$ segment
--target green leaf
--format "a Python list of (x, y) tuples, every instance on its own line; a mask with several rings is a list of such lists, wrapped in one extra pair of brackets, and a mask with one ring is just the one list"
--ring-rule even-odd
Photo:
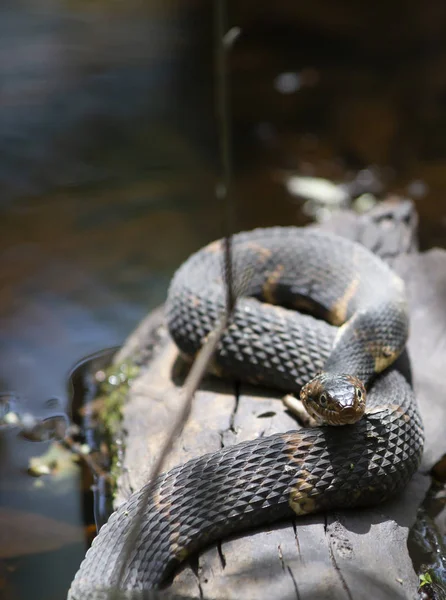
[(424, 573), (426, 574), (422, 574), (419, 576), (420, 582), (420, 587), (422, 587), (427, 584), (431, 584), (432, 583), (432, 579), (430, 574), (429, 573), (429, 572)]

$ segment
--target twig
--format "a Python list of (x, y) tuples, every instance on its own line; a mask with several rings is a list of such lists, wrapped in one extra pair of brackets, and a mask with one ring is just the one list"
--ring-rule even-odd
[(83, 451), (82, 445), (75, 441), (73, 439), (69, 434), (64, 435), (66, 436), (57, 441), (65, 446), (82, 460), (84, 461), (94, 475), (99, 478), (102, 478), (109, 482), (112, 480), (110, 474), (105, 471), (95, 459), (92, 454)]
[(165, 460), (176, 438), (181, 432), (189, 416), (195, 393), (205, 373), (223, 332), (226, 328), (236, 303), (236, 293), (234, 285), (231, 236), (234, 214), (232, 186), (231, 144), (227, 68), (227, 52), (238, 35), (238, 28), (227, 31), (225, 7), (225, 0), (216, 0), (216, 35), (217, 39), (216, 52), (217, 92), (217, 113), (219, 120), (220, 144), (223, 178), (224, 184), (217, 187), (217, 197), (223, 200), (225, 209), (224, 222), (224, 239), (223, 266), (226, 302), (226, 310), (213, 330), (208, 336), (196, 357), (183, 387), (184, 398), (182, 406), (166, 439), (150, 475), (150, 479), (141, 496), (139, 507), (125, 540), (120, 563), (117, 574), (117, 583), (114, 592), (119, 592), (124, 573), (130, 553), (141, 527), (145, 508), (152, 494), (156, 479), (160, 474)]
[(161, 472), (164, 462), (172, 447), (174, 441), (181, 432), (189, 416), (194, 396), (222, 334), (228, 323), (228, 315), (225, 314), (216, 327), (209, 335), (196, 357), (183, 387), (184, 391), (184, 398), (182, 406), (168, 435), (152, 470), (149, 483), (144, 489), (141, 495), (139, 507), (124, 543), (123, 556), (118, 573), (118, 590), (123, 576), (124, 570), (127, 565), (127, 558), (130, 550), (134, 545), (137, 536), (141, 528), (145, 508), (152, 494), (156, 480)]
[(227, 58), (229, 52), (240, 33), (240, 28), (234, 27), (228, 30), (226, 10), (226, 0), (215, 0), (215, 34), (216, 45), (215, 50), (216, 92), (216, 112), (219, 128), (220, 153), (223, 181), (217, 187), (217, 197), (223, 201), (224, 211), (224, 279), (226, 286), (226, 306), (229, 311), (233, 310), (236, 298), (233, 282), (234, 281), (233, 264), (231, 258), (232, 234), (235, 217), (235, 205), (232, 187), (233, 173), (231, 156), (232, 136), (230, 105), (230, 95)]

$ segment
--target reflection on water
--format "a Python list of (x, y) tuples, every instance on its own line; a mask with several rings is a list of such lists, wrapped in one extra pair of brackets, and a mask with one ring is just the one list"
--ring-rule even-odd
[[(0, 207), (1, 215), (0, 264), (2, 283), (0, 295), (0, 391), (13, 391), (19, 396), (22, 413), (44, 415), (46, 400), (56, 397), (66, 408), (66, 373), (81, 356), (121, 343), (147, 311), (162, 302), (172, 271), (191, 251), (221, 234), (221, 208), (212, 197), (218, 168), (216, 131), (213, 119), (213, 50), (211, 2), (167, 0), (127, 3), (38, 0), (6, 1), (0, 7)], [(233, 50), (231, 70), (238, 229), (271, 224), (302, 224), (328, 207), (310, 204), (295, 193), (295, 186), (317, 176), (333, 180), (340, 191), (376, 172), (387, 190), (415, 196), (421, 217), (421, 235), (424, 246), (445, 245), (446, 209), (446, 84), (444, 77), (446, 5), (431, 0), (406, 4), (404, 16), (384, 2), (375, 2), (372, 15), (362, 3), (291, 3), (279, 0), (266, 9), (253, 2), (231, 3), (232, 22), (243, 30)], [(68, 478), (54, 474), (33, 478), (27, 474), (30, 459), (48, 452), (49, 442), (20, 439), (15, 428), (7, 428), (0, 437), (0, 589), (4, 598), (61, 598), (86, 549), (83, 516), (91, 499), (88, 482), (76, 463), (71, 464)], [(374, 179), (364, 191), (381, 194)]]

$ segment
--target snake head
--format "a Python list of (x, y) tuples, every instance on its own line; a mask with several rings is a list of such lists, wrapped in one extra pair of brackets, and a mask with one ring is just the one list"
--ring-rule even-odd
[(320, 373), (301, 389), (300, 398), (310, 416), (321, 422), (331, 425), (339, 425), (352, 424), (359, 420), (364, 413), (366, 404), (366, 391), (364, 385), (357, 377), (346, 374), (340, 374)]

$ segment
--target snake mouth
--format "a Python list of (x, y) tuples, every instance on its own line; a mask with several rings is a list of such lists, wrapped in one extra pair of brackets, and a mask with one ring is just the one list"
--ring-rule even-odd
[(357, 408), (353, 406), (345, 407), (340, 411), (339, 416), (339, 422), (342, 424), (351, 424), (355, 423), (359, 419), (362, 414), (363, 413), (359, 414)]
[(340, 408), (336, 410), (322, 413), (318, 414), (323, 420), (327, 425), (338, 426), (349, 425), (354, 424), (362, 417), (363, 413), (361, 409), (356, 406), (350, 406), (348, 407)]

